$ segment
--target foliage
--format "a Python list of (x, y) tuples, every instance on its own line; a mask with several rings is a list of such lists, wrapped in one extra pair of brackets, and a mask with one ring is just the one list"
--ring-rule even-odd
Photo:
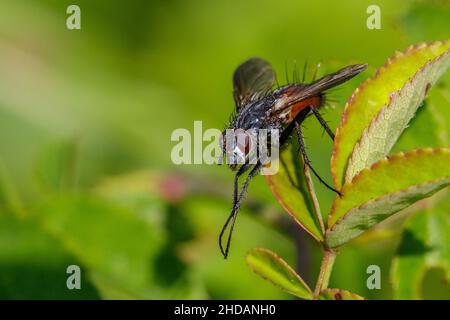
[[(333, 131), (339, 123), (345, 103), (352, 90), (393, 52), (410, 44), (448, 38), (448, 19), (450, 7), (446, 1), (377, 1), (382, 11), (382, 30), (366, 29), (366, 8), (374, 2), (368, 0), (268, 1), (141, 1), (76, 1), (81, 8), (82, 30), (69, 32), (65, 27), (66, 9), (73, 2), (49, 0), (33, 1), (0, 1), (0, 299), (106, 299), (110, 298), (175, 299), (288, 299), (294, 296), (256, 277), (244, 262), (248, 248), (269, 247), (292, 266), (311, 289), (321, 256), (320, 248), (327, 235), (324, 222), (334, 200), (331, 193), (302, 171), (295, 147), (282, 157), (295, 159), (296, 166), (280, 167), (286, 173), (271, 177), (270, 188), (260, 176), (253, 181), (236, 226), (230, 259), (223, 261), (217, 247), (218, 233), (230, 208), (232, 174), (224, 168), (206, 165), (174, 166), (170, 160), (170, 134), (177, 128), (192, 129), (193, 120), (203, 120), (203, 128), (222, 128), (233, 106), (231, 76), (235, 67), (250, 56), (261, 56), (274, 64), (280, 85), (286, 84), (285, 69), (291, 80), (294, 67), (308, 61), (306, 81), (310, 82), (316, 63), (321, 62), (318, 76), (352, 63), (369, 62), (368, 70), (329, 95), (331, 108), (322, 110)], [(335, 262), (329, 288), (347, 288), (353, 295), (339, 289), (324, 289), (318, 297), (356, 297), (354, 293), (371, 299), (448, 297), (448, 287), (441, 283), (446, 247), (437, 237), (430, 240), (431, 230), (445, 228), (448, 196), (443, 190), (367, 230), (344, 246)], [(448, 90), (450, 74), (446, 72), (430, 92), (389, 154), (408, 153), (415, 149), (447, 147), (450, 119)], [(327, 181), (332, 181), (328, 163), (333, 146), (321, 135), (321, 128), (309, 118), (304, 131), (311, 158), (316, 168)], [(382, 271), (382, 290), (368, 290), (365, 284), (367, 263), (381, 265)], [(67, 265), (78, 264), (82, 271), (82, 290), (68, 290), (65, 283)], [(269, 189), (280, 188), (285, 208), (295, 219), (283, 213)], [(415, 282), (405, 280), (405, 265), (410, 266)], [(408, 248), (427, 248), (425, 256), (417, 255)], [(418, 212), (406, 221), (404, 231), (401, 225), (408, 212)], [(286, 183), (291, 177), (299, 188), (292, 188)], [(314, 181), (317, 199), (309, 191)], [(395, 257), (389, 279), (386, 271)], [(307, 236), (300, 224), (314, 236)]]
[[(337, 249), (397, 212), (408, 207), (450, 185), (450, 148), (419, 149), (386, 157), (433, 85), (450, 65), (450, 52), (449, 41), (411, 46), (404, 54), (398, 53), (370, 79), (366, 81), (356, 89), (346, 106), (336, 135), (331, 165), (337, 188), (341, 187), (342, 196), (336, 197), (329, 214), (325, 233), (322, 233), (317, 221), (321, 221), (320, 210), (311, 204), (316, 197), (313, 188), (306, 188), (304, 183), (299, 183), (299, 179), (308, 180), (307, 168), (301, 162), (297, 164), (291, 150), (285, 151), (280, 162), (284, 168), (275, 176), (267, 179), (273, 193), (280, 203), (302, 228), (324, 245), (324, 257), (314, 295), (316, 299), (336, 297), (327, 288)], [(410, 280), (420, 281), (425, 266), (443, 266), (448, 271), (445, 246), (448, 242), (445, 237), (448, 232), (448, 213), (430, 217), (430, 222), (414, 223), (406, 230), (393, 273), (397, 293), (401, 298)], [(255, 259), (255, 252), (249, 254), (252, 268), (260, 275), (296, 295), (309, 300), (313, 297), (297, 294), (285, 285), (294, 275), (284, 271), (284, 281), (280, 280), (281, 272), (269, 272), (269, 266), (282, 265), (287, 271), (292, 269), (272, 252), (269, 259)], [(411, 261), (404, 257), (410, 250), (421, 249), (410, 241), (417, 241), (430, 245), (433, 239), (433, 253), (428, 253), (426, 249), (415, 253), (415, 266), (410, 268), (405, 266)], [(359, 296), (337, 292), (340, 298), (355, 298)], [(303, 283), (299, 275), (295, 275), (298, 283)], [(304, 170), (307, 175), (303, 175), (296, 167)], [(433, 219), (443, 219), (439, 224)], [(441, 230), (429, 229), (438, 226)], [(407, 273), (402, 271), (409, 268)]]

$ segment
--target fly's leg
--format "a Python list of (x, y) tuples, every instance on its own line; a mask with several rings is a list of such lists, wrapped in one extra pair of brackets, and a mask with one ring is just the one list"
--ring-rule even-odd
[(311, 162), (308, 157), (306, 150), (305, 144), (302, 132), (301, 127), (298, 121), (294, 119), (295, 123), (295, 126), (298, 140), (299, 144), (300, 150), (302, 154), (305, 165), (307, 165), (322, 184), (323, 184), (329, 189), (336, 193), (340, 196), (342, 195), (339, 191), (332, 187), (323, 180), (315, 170), (312, 166)]
[[(239, 178), (239, 177), (251, 168), (253, 166), (250, 164), (244, 164), (246, 165), (241, 166), (235, 176), (234, 180), (233, 201), (233, 210), (236, 205), (238, 201)], [(225, 255), (222, 246), (222, 237), (229, 223), (233, 217), (233, 213), (234, 211), (232, 211), (232, 212), (227, 219), (221, 231), (219, 238), (219, 245), (223, 255)]]
[[(262, 166), (262, 163), (257, 163), (250, 172), (247, 176), (241, 191), (238, 197), (238, 190), (239, 186), (238, 181), (240, 176), (250, 169), (251, 164), (246, 164), (242, 166), (236, 174), (234, 182), (233, 208), (222, 229), (219, 236), (219, 246), (222, 253), (225, 259), (227, 258), (229, 251), (233, 231), (237, 215), (244, 195), (247, 189), (252, 178), (256, 176), (259, 172)], [(225, 249), (224, 249), (222, 240), (226, 230), (231, 222)]]
[(328, 125), (328, 124), (325, 119), (324, 120), (320, 113), (316, 108), (311, 108), (311, 109), (315, 116), (318, 120), (327, 133), (334, 142), (335, 135), (334, 134)]

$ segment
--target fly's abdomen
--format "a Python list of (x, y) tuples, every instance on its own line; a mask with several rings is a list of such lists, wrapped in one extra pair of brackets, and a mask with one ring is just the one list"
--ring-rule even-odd
[[(323, 98), (322, 94), (318, 94), (313, 96), (308, 96), (307, 91), (305, 90), (308, 86), (301, 84), (297, 85), (291, 85), (280, 89), (276, 94), (277, 96), (275, 105), (273, 111), (278, 114), (284, 124), (292, 122), (299, 113), (303, 110), (309, 107), (314, 108), (319, 108), (323, 102)], [(302, 95), (305, 95), (304, 99), (302, 99)]]
[(298, 114), (307, 107), (318, 108), (321, 106), (322, 101), (322, 97), (320, 96), (313, 96), (315, 97), (308, 98), (299, 102), (295, 103), (292, 107), (287, 109), (288, 112), (286, 116), (286, 120), (289, 122), (293, 121)]

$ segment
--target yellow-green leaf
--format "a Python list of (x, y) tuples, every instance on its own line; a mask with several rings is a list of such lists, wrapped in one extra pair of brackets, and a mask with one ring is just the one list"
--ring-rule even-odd
[(262, 248), (256, 248), (251, 250), (246, 257), (246, 261), (250, 268), (261, 277), (291, 294), (304, 299), (312, 299), (312, 291), (299, 275), (282, 259), (270, 250)]
[(297, 151), (294, 145), (290, 145), (280, 154), (279, 169), (278, 174), (265, 176), (267, 182), (273, 194), (280, 204), (285, 210), (297, 223), (317, 240), (322, 242), (324, 238), (321, 226), (321, 221), (315, 213), (314, 200), (308, 190), (307, 181), (310, 177), (307, 171), (305, 175), (303, 161), (301, 156)]
[(401, 90), (390, 95), (390, 99), (388, 103), (371, 122), (368, 128), (365, 129), (360, 139), (354, 148), (348, 163), (345, 180), (350, 181), (360, 171), (365, 167), (369, 167), (377, 161), (385, 157), (390, 151), (409, 122), (414, 116), (416, 111), (421, 104), (430, 89), (438, 79), (447, 69), (450, 64), (450, 50), (448, 50), (423, 66), (410, 80), (405, 83)]
[(364, 82), (360, 87), (356, 89), (346, 106), (339, 126), (337, 130), (332, 160), (332, 171), (336, 185), (339, 189), (345, 182), (349, 182), (354, 175), (363, 168), (367, 167), (386, 156), (422, 101), (425, 94), (443, 71), (448, 67), (450, 42), (444, 41), (430, 44), (420, 44), (408, 48), (405, 53), (396, 53), (394, 57), (390, 58), (384, 67), (380, 68), (374, 77)]
[(371, 168), (367, 168), (362, 171), (350, 182), (345, 184), (342, 190), (343, 196), (335, 199), (329, 218), (328, 229), (326, 235), (326, 242), (332, 248), (337, 247), (356, 237), (372, 226), (419, 200), (429, 196), (450, 184), (450, 148), (440, 148), (438, 149), (420, 149), (406, 153), (401, 153), (375, 163)]

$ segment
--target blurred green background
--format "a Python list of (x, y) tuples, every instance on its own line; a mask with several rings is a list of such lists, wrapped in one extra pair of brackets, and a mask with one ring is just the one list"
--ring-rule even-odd
[[(235, 229), (230, 259), (225, 261), (218, 250), (217, 237), (231, 207), (233, 174), (224, 167), (201, 165), (174, 166), (170, 159), (172, 131), (177, 128), (193, 129), (193, 120), (203, 120), (203, 128), (224, 128), (233, 109), (231, 76), (236, 66), (250, 56), (260, 56), (271, 62), (279, 74), (278, 81), (284, 83), (286, 66), (291, 74), (296, 60), (300, 67), (306, 60), (312, 67), (321, 62), (320, 75), (352, 63), (369, 63), (369, 68), (361, 75), (331, 93), (336, 106), (322, 111), (333, 129), (337, 126), (346, 100), (361, 80), (370, 76), (397, 50), (404, 51), (410, 44), (449, 38), (449, 1), (346, 0), (342, 1), (271, 1), (141, 0), (119, 1), (114, 0), (76, 1), (81, 9), (81, 30), (66, 30), (66, 8), (74, 1), (56, 0), (0, 2), (0, 299), (88, 298), (197, 299), (287, 299), (291, 297), (257, 277), (245, 266), (244, 255), (251, 247), (262, 246), (276, 251), (300, 272), (309, 284), (314, 285), (321, 256), (320, 247), (291, 222), (273, 198), (261, 176), (254, 180)], [(389, 267), (399, 241), (402, 219), (401, 215), (345, 247), (337, 259), (330, 286), (347, 289), (371, 299), (392, 298)], [(401, 139), (395, 150), (404, 150), (416, 147), (444, 145), (450, 119), (448, 86), (450, 78), (447, 74)], [(329, 167), (332, 145), (316, 123), (310, 119), (305, 122), (305, 133), (312, 161), (327, 181), (331, 181)], [(449, 297), (449, 286), (440, 281), (441, 271), (429, 270), (423, 285), (423, 297)], [(82, 267), (82, 290), (67, 290), (66, 285), (66, 267), (72, 263)], [(382, 30), (366, 29), (367, 7), (374, 2), (381, 7)], [(366, 268), (372, 264), (380, 265), (382, 272), (382, 290), (368, 290)], [(329, 207), (334, 195), (316, 182), (324, 213)]]

